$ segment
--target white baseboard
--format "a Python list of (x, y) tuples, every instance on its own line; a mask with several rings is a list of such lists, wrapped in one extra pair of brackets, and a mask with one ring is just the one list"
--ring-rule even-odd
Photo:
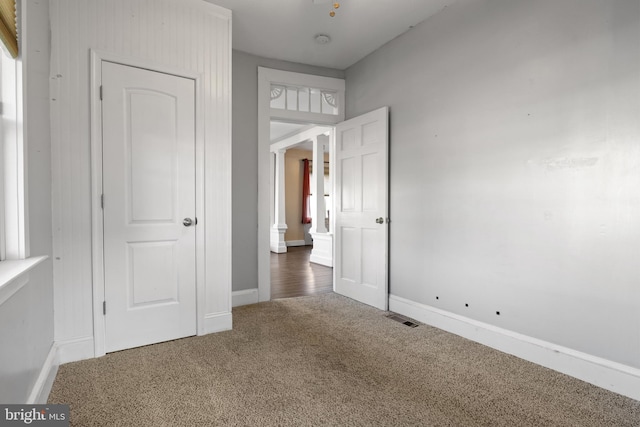
[(50, 392), (58, 370), (58, 360), (57, 347), (55, 343), (53, 343), (40, 371), (39, 375), (33, 387), (26, 403), (29, 404), (46, 404)]
[(418, 303), (397, 296), (389, 295), (389, 310), (504, 352), (582, 380), (603, 388), (629, 397), (640, 401), (640, 369), (625, 365), (511, 331)]
[(58, 360), (60, 365), (71, 362), (93, 358), (95, 357), (94, 341), (92, 337), (85, 337), (76, 339), (56, 341)]
[(204, 330), (198, 335), (206, 335), (206, 334), (224, 331), (232, 329), (232, 316), (231, 312), (223, 312), (221, 313), (214, 313), (205, 315)]
[(259, 292), (258, 288), (250, 289), (232, 292), (232, 307), (242, 306), (245, 305), (254, 304), (259, 302)]
[(305, 246), (306, 244), (305, 240), (294, 240), (290, 241), (286, 241), (286, 243), (287, 247), (296, 246)]
[(329, 267), (333, 267), (332, 262), (333, 262), (332, 258), (325, 257), (311, 253), (309, 261), (311, 262)]

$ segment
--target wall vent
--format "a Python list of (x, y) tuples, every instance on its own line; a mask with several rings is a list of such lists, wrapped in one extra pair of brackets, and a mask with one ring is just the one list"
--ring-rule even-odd
[(398, 314), (394, 313), (391, 313), (386, 315), (389, 319), (396, 321), (410, 327), (414, 328), (418, 326), (419, 326), (419, 324), (413, 321)]

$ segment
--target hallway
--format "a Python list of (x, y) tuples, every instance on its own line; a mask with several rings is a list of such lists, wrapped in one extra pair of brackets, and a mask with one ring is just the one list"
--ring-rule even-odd
[(331, 292), (333, 288), (333, 269), (317, 264), (309, 263), (309, 259), (312, 246), (303, 246), (293, 247), (288, 247), (288, 252), (280, 254), (271, 253), (271, 295), (272, 299), (283, 298), (321, 294)]

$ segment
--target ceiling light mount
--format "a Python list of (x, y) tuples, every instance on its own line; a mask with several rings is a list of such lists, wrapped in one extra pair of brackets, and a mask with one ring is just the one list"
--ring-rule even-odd
[(330, 43), (331, 39), (328, 35), (324, 34), (319, 34), (314, 37), (314, 38), (317, 44), (324, 45)]
[(336, 10), (340, 8), (341, 4), (335, 0), (312, 0), (312, 3), (320, 5), (321, 4), (327, 4), (327, 3), (332, 5), (332, 9), (330, 10), (329, 14), (331, 17), (335, 17), (336, 13), (335, 9)]
[[(333, 5), (333, 9), (337, 9), (336, 10), (340, 7), (340, 3), (336, 2), (334, 2)], [(336, 13), (335, 14), (335, 10), (331, 10), (329, 14), (332, 17), (334, 17)]]

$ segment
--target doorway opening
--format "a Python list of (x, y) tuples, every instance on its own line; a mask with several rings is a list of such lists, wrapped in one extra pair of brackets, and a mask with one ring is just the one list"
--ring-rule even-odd
[(333, 289), (332, 206), (332, 180), (330, 154), (332, 127), (275, 120), (270, 120), (270, 149), (273, 161), (271, 187), (272, 201), (271, 222), (273, 226), (270, 245), (270, 259), (271, 299), (312, 295), (329, 292)]
[[(333, 288), (335, 292), (384, 310), (388, 308), (388, 191), (389, 107), (383, 107), (344, 121), (345, 80), (282, 71), (258, 67), (258, 301), (271, 300), (271, 273), (270, 252), (283, 253), (287, 251), (285, 236), (287, 230), (285, 205), (275, 194), (285, 194), (283, 190), (276, 193), (275, 188), (284, 186), (285, 177), (284, 170), (286, 145), (272, 144), (270, 138), (270, 124), (272, 120), (295, 123), (306, 122), (328, 127), (330, 134), (322, 136), (315, 132), (307, 138), (299, 138), (295, 143), (308, 139), (314, 141), (314, 157), (316, 164), (324, 163), (318, 155), (324, 145), (331, 146), (330, 155), (334, 167), (332, 233), (329, 246), (333, 268)], [(330, 235), (314, 229), (314, 250), (320, 237)], [(322, 186), (320, 174), (315, 174), (314, 187)], [(321, 221), (315, 221), (315, 228), (323, 225)], [(316, 218), (325, 216), (322, 211)]]
[[(288, 228), (284, 200), (285, 188), (285, 155), (288, 147), (304, 141), (313, 141), (313, 151), (323, 150), (328, 152), (334, 125), (344, 120), (344, 80), (258, 67), (258, 74), (258, 257), (258, 301), (267, 301), (271, 299), (271, 253), (286, 253), (288, 248), (286, 237)], [(314, 242), (313, 253), (309, 255), (310, 260), (332, 263), (333, 241), (325, 230), (316, 228), (324, 225), (324, 221), (316, 221), (309, 230)], [(280, 140), (272, 145), (271, 136), (271, 121), (290, 124), (304, 124), (312, 134), (304, 135), (305, 131), (299, 131), (295, 141)], [(318, 174), (314, 180), (316, 189), (322, 175)], [(322, 246), (328, 249), (324, 255), (318, 249)], [(318, 127), (326, 127), (324, 131), (318, 132)], [(324, 211), (319, 216), (316, 212), (315, 217), (324, 217)], [(318, 160), (315, 164), (322, 164), (324, 160)], [(304, 236), (300, 237), (295, 240), (304, 241)], [(318, 244), (322, 240), (324, 245)]]
[(333, 268), (310, 262), (311, 246), (299, 246), (289, 248), (289, 252), (281, 254), (271, 253), (271, 293), (272, 299), (287, 298), (316, 295), (333, 291)]

